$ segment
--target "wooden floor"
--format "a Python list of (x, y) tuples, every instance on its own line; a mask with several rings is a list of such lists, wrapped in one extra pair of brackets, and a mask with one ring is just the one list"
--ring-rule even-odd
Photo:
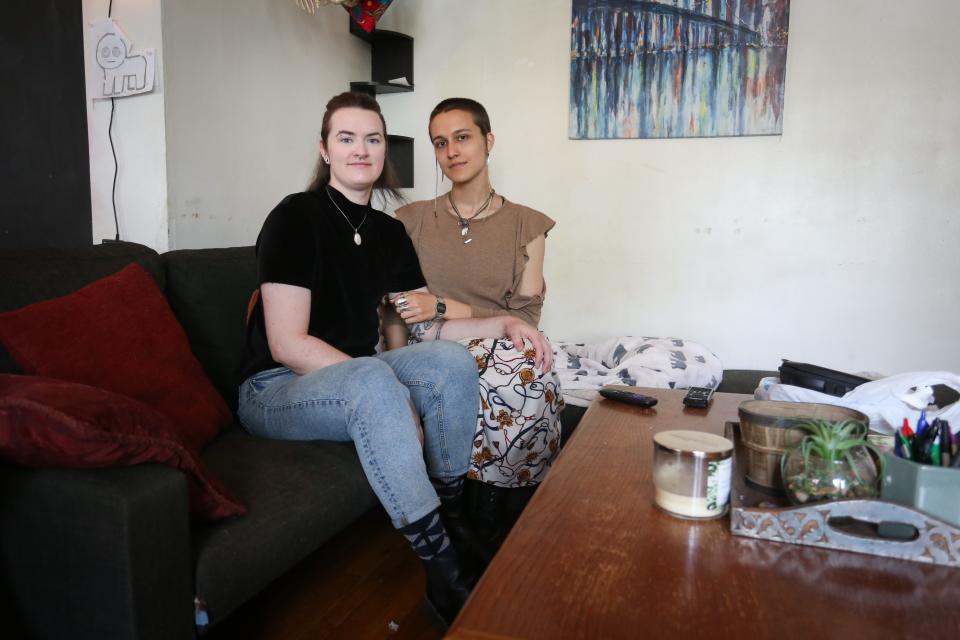
[(203, 640), (305, 640), (346, 639), (435, 640), (441, 638), (443, 634), (429, 626), (421, 606), (424, 583), (422, 566), (401, 535), (393, 529), (382, 510), (374, 509), (205, 635)]

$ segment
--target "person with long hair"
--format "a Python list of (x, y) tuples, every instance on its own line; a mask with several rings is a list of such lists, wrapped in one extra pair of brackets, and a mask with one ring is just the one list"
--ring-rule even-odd
[(249, 320), (238, 414), (243, 427), (256, 436), (275, 439), (352, 441), (368, 481), (396, 528), (402, 532), (426, 569), (426, 604), (432, 621), (443, 628), (450, 623), (470, 592), (473, 580), (464, 570), (453, 531), (461, 526), (446, 517), (445, 506), (459, 500), (468, 466), (477, 409), (475, 361), (456, 339), (479, 334), (533, 344), (540, 358), (552, 356), (534, 327), (511, 316), (418, 323), (410, 328), (419, 343), (377, 354), (375, 350), (380, 338), (380, 306), (396, 292), (424, 293), (425, 282), (414, 249), (401, 223), (370, 206), (373, 191), (395, 193), (395, 183), (387, 157), (387, 130), (377, 101), (362, 93), (345, 93), (330, 99), (322, 120), (320, 150), (315, 179), (306, 192), (288, 195), (268, 214), (257, 240), (259, 292)]
[[(543, 213), (510, 201), (492, 188), (488, 167), (495, 140), (486, 109), (473, 99), (452, 98), (441, 101), (430, 114), (429, 133), (438, 167), (453, 186), (446, 194), (402, 207), (396, 213), (414, 244), (430, 293), (404, 293), (405, 308), (396, 310), (402, 320), (412, 326), (429, 319), (478, 319), (508, 314), (536, 326), (539, 322), (546, 288), (543, 275), (546, 236), (555, 223)], [(504, 492), (489, 487), (512, 488), (535, 486), (542, 480), (559, 448), (562, 397), (556, 372), (536, 360), (534, 351), (505, 341), (472, 336), (464, 342), (476, 359), (480, 373), (480, 399), (481, 405), (468, 477), (488, 485), (484, 499), (487, 534), (494, 541), (505, 532), (496, 520)]]

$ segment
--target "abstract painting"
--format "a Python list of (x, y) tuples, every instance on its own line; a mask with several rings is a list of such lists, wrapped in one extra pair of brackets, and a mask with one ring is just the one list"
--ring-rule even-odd
[(782, 133), (789, 8), (789, 0), (572, 0), (569, 137), (575, 139), (711, 137), (720, 136), (778, 135)]

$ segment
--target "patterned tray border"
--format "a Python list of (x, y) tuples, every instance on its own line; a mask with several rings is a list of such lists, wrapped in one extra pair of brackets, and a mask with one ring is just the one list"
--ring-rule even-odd
[[(924, 513), (899, 504), (877, 500), (842, 500), (795, 507), (746, 506), (744, 493), (738, 489), (745, 484), (738, 475), (731, 492), (730, 531), (735, 535), (773, 541), (847, 551), (954, 567), (960, 567), (960, 529)], [(850, 518), (875, 524), (886, 522), (906, 523), (915, 527), (918, 533), (916, 539), (904, 540), (856, 534), (841, 530), (830, 523), (831, 518)], [(741, 449), (738, 423), (727, 423), (727, 435)], [(734, 474), (740, 474), (736, 459), (744, 459), (735, 452)]]

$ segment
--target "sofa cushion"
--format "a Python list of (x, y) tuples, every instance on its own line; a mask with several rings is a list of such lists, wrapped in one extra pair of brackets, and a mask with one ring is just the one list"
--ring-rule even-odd
[(0, 374), (0, 458), (27, 467), (91, 468), (159, 462), (182, 470), (188, 474), (191, 512), (200, 518), (214, 520), (245, 513), (245, 508), (229, 495), (219, 482), (203, 468), (196, 454), (188, 448), (176, 434), (170, 419), (149, 406), (127, 397), (86, 385), (33, 376)]
[(117, 273), (97, 281), (69, 295), (37, 303), (0, 315), (0, 340), (25, 373), (87, 384), (131, 397), (150, 405), (174, 420), (177, 432), (190, 447), (199, 448), (232, 422), (232, 417), (222, 398), (216, 393), (190, 349), (185, 334), (156, 284), (141, 266), (132, 263)]
[(237, 402), (238, 376), (245, 340), (246, 314), (247, 304), (252, 292), (257, 286), (257, 262), (253, 247), (170, 251), (163, 256), (166, 267), (167, 298), (171, 307), (186, 332), (193, 352), (201, 363), (214, 386), (226, 400), (231, 409), (236, 409)]
[(66, 295), (90, 283), (116, 272), (132, 262), (140, 264), (152, 277), (160, 289), (165, 288), (165, 272), (162, 258), (156, 251), (143, 245), (127, 242), (108, 242), (103, 244), (79, 248), (22, 249), (0, 251), (0, 273), (4, 274), (0, 281), (0, 312), (18, 308), (47, 299)]
[(220, 522), (215, 526), (200, 525), (194, 528), (193, 546), (196, 557), (196, 594), (206, 604), (212, 622), (218, 621), (289, 569), (378, 503), (366, 479), (352, 443), (279, 441), (256, 438), (237, 428), (219, 436), (202, 454), (203, 463), (221, 478), (250, 509), (247, 517)]

